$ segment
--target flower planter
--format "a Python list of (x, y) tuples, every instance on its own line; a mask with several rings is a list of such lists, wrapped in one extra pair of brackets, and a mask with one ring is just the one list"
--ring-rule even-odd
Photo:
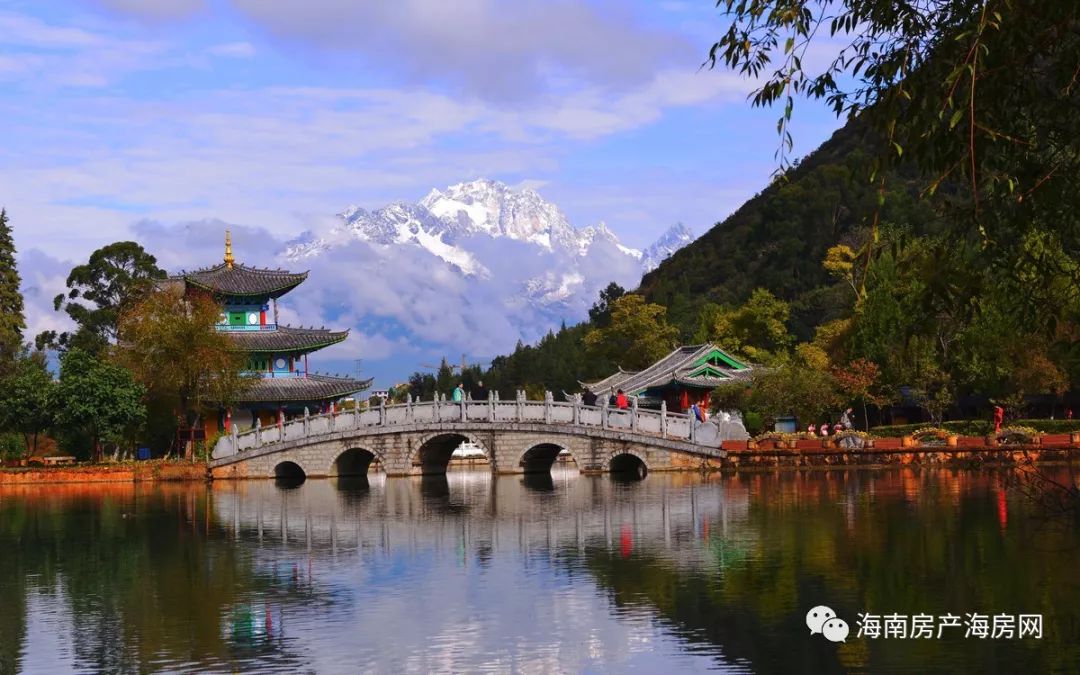
[(821, 445), (822, 449), (832, 449), (836, 447), (834, 439), (830, 438), (823, 438), (821, 441)]
[(758, 450), (759, 448), (758, 443), (752, 439), (748, 439), (746, 442), (746, 450)]
[(946, 437), (946, 446), (955, 448), (958, 444), (958, 435), (950, 435)]
[(875, 439), (868, 438), (864, 440), (863, 447), (866, 449), (875, 449)]
[(1069, 434), (1069, 439), (1070, 445), (1075, 446), (1080, 445), (1080, 432), (1073, 432)]
[(901, 448), (911, 448), (917, 445), (915, 438), (911, 436), (903, 436), (901, 439)]
[(997, 447), (999, 444), (998, 440), (996, 436), (991, 434), (984, 437), (984, 444), (988, 447)]

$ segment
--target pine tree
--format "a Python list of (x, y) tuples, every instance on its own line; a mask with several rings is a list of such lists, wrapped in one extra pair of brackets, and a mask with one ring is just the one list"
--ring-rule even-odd
[(0, 209), (0, 361), (9, 361), (14, 359), (22, 344), (22, 332), (25, 327), (25, 320), (23, 310), (23, 297), (20, 291), (20, 278), (16, 269), (15, 248), (5, 209)]

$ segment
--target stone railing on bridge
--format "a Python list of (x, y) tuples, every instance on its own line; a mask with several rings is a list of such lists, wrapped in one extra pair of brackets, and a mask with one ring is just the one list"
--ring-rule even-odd
[(697, 422), (691, 415), (668, 412), (664, 403), (659, 411), (638, 408), (636, 398), (627, 409), (610, 408), (605, 400), (601, 406), (585, 406), (578, 400), (567, 402), (554, 401), (551, 393), (547, 392), (543, 401), (526, 400), (524, 392), (518, 392), (516, 400), (502, 402), (495, 394), (485, 401), (469, 400), (450, 402), (442, 398), (424, 402), (410, 400), (402, 404), (311, 415), (306, 411), (303, 417), (266, 427), (257, 421), (253, 429), (238, 433), (234, 425), (231, 434), (219, 438), (213, 452), (213, 459), (219, 459), (241, 452), (333, 433), (352, 430), (382, 433), (404, 425), (463, 424), (482, 428), (484, 424), (540, 424), (571, 428), (615, 430), (717, 448), (723, 440), (741, 440), (748, 437), (741, 421), (726, 416), (704, 423)]

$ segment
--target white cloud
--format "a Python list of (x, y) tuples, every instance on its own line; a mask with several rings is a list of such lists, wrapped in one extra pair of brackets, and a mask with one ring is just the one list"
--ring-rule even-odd
[(78, 49), (103, 46), (108, 41), (104, 36), (78, 28), (51, 25), (37, 18), (11, 12), (0, 12), (0, 34), (4, 35), (5, 47), (29, 47), (49, 49)]
[(47, 255), (36, 249), (30, 249), (19, 254), (17, 260), (18, 269), (21, 279), (21, 289), (24, 299), (24, 313), (26, 321), (25, 340), (30, 343), (38, 333), (47, 330), (53, 330), (59, 332), (70, 330), (72, 324), (65, 314), (54, 310), (53, 303), (54, 296), (67, 293), (66, 278), (73, 265), (69, 262), (60, 260)]
[(159, 21), (189, 18), (203, 10), (206, 5), (205, 0), (91, 0), (92, 3), (109, 10), (134, 16), (145, 20)]
[(256, 54), (256, 50), (254, 46), (248, 42), (233, 42), (229, 43), (225, 43), (213, 46), (208, 51), (212, 54), (218, 56), (237, 58), (251, 58)]
[(613, 1), (595, 3), (560, 0), (517, 0), (511, 4), (494, 0), (400, 0), (392, 3), (381, 0), (233, 0), (233, 4), (256, 24), (277, 37), (325, 51), (360, 54), (369, 62), (417, 82), (444, 82), (491, 100), (534, 99), (551, 90), (554, 79), (568, 76), (596, 86), (624, 88), (650, 79), (658, 64), (669, 64), (690, 57), (695, 50), (682, 36), (652, 24)]

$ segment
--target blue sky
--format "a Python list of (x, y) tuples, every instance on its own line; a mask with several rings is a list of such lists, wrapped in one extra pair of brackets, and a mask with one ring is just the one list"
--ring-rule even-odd
[[(677, 220), (701, 234), (766, 184), (775, 165), (777, 111), (752, 109), (745, 98), (754, 85), (728, 72), (698, 68), (724, 21), (710, 0), (661, 2), (601, 0), (400, 0), (391, 4), (380, 0), (98, 0), (49, 2), (10, 0), (0, 3), (0, 84), (6, 93), (0, 100), (0, 200), (11, 218), (30, 301), (30, 332), (63, 325), (45, 301), (62, 288), (67, 269), (101, 245), (142, 233), (144, 245), (170, 264), (190, 268), (215, 262), (204, 257), (220, 243), (177, 249), (167, 234), (187, 223), (219, 222), (259, 230), (274, 240), (287, 241), (352, 204), (372, 209), (398, 199), (416, 201), (432, 188), (481, 177), (534, 187), (580, 227), (605, 220), (627, 245), (645, 246)], [(796, 153), (805, 153), (826, 138), (839, 124), (821, 105), (802, 103), (797, 107)]]

